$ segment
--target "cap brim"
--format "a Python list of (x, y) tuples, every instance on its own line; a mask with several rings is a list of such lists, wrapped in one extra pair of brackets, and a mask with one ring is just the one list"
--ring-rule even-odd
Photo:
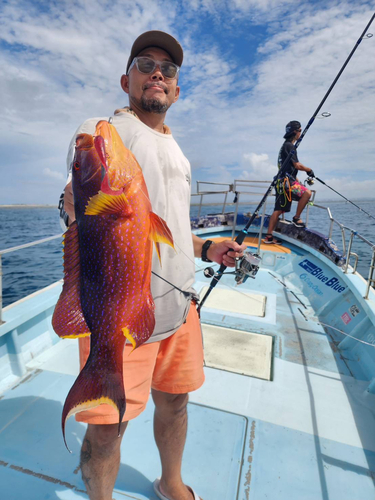
[(171, 57), (173, 62), (179, 66), (181, 66), (183, 61), (183, 50), (179, 42), (172, 36), (164, 32), (155, 30), (146, 32), (141, 35), (134, 41), (128, 61), (126, 71), (128, 72), (131, 63), (136, 56), (145, 49), (149, 47), (157, 47), (167, 52)]

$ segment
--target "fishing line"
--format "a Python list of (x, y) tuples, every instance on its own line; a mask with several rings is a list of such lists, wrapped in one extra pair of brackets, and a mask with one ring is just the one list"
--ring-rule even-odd
[[(184, 252), (180, 246), (174, 241), (173, 240), (173, 245), (177, 247), (177, 248), (190, 262), (194, 264), (195, 268), (196, 267), (196, 263), (188, 256), (186, 252)], [(165, 221), (160, 216), (160, 219), (162, 222), (164, 229), (170, 231)], [(140, 191), (151, 205), (152, 207), (151, 201), (148, 195), (147, 196), (141, 188)]]
[[(294, 147), (297, 149), (322, 107), (341, 75), (354, 53), (365, 36), (366, 32), (373, 21), (375, 17), (375, 13), (374, 13), (365, 28), (360, 37), (357, 41), (342, 67), (332, 83), (312, 117), (310, 119), (307, 125), (301, 134)], [(258, 214), (260, 209), (276, 184), (277, 180), (278, 180), (285, 175), (287, 166), (295, 150), (292, 149), (283, 163), (280, 168), (256, 209), (247, 223), (240, 233), (237, 236), (235, 240), (238, 244), (242, 244), (248, 233), (248, 230)], [(217, 284), (221, 276), (220, 275), (225, 271), (226, 266), (222, 263), (219, 270), (219, 275), (218, 279), (212, 279), (209, 287), (198, 308), (199, 313), (207, 298)]]
[(375, 347), (375, 345), (374, 343), (370, 343), (357, 338), (339, 329), (327, 324), (323, 323), (319, 321), (318, 324), (322, 325), (337, 331), (344, 335), (364, 344), (373, 347)]
[(159, 275), (153, 271), (151, 271), (152, 274), (164, 281), (177, 290), (183, 294), (183, 295), (191, 297), (192, 295), (190, 292), (184, 291), (166, 279)]
[(353, 202), (337, 191), (331, 187), (323, 181), (317, 177), (315, 177), (315, 179), (340, 196), (364, 213), (370, 217), (371, 218), (375, 220), (375, 217), (373, 216), (369, 213), (364, 210)]

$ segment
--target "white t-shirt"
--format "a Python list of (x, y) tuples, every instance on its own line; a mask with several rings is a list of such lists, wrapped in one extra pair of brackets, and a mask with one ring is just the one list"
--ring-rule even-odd
[[(154, 131), (125, 109), (116, 111), (111, 122), (116, 128), (124, 144), (135, 156), (142, 169), (149, 195), (153, 212), (165, 220), (173, 236), (175, 250), (165, 244), (160, 244), (162, 267), (161, 267), (155, 250), (153, 252), (152, 270), (183, 291), (195, 293), (192, 287), (195, 280), (194, 254), (189, 212), (190, 206), (191, 179), (190, 164), (171, 134)], [(155, 311), (156, 323), (154, 332), (148, 342), (159, 341), (173, 334), (184, 322), (190, 306), (190, 299), (157, 276), (151, 275), (151, 290), (155, 303)], [(86, 121), (79, 127), (71, 142), (67, 159), (68, 174), (74, 156), (76, 135), (80, 133), (94, 134), (97, 122), (102, 119), (109, 120), (105, 118), (93, 118)]]

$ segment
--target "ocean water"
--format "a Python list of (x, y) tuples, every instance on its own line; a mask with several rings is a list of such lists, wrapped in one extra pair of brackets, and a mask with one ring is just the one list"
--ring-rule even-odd
[[(3, 307), (12, 303), (62, 278), (63, 274), (62, 239), (58, 238), (52, 241), (24, 249), (2, 256)], [(57, 208), (30, 208), (0, 208), (0, 251), (9, 248), (51, 236), (61, 234), (61, 230)], [(375, 245), (375, 220), (369, 217), (347, 202), (342, 201), (320, 202), (321, 205), (329, 206), (333, 217), (343, 224), (355, 230)], [(371, 248), (356, 237), (354, 241), (352, 251), (357, 253), (359, 257), (358, 271), (367, 279), (371, 255)], [(324, 234), (328, 234), (330, 222), (326, 211), (311, 206), (309, 217), (309, 227)], [(375, 200), (355, 202), (375, 217)], [(341, 232), (335, 224), (332, 238), (341, 249)], [(204, 207), (202, 214), (219, 212), (221, 206), (216, 207)], [(192, 207), (191, 214), (197, 215), (197, 207)], [(250, 207), (243, 206), (240, 211), (251, 211)]]

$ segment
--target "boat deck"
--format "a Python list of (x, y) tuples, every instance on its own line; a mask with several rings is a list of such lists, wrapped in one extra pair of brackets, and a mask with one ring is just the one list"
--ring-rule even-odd
[[(295, 500), (373, 500), (375, 496), (375, 434), (374, 429), (375, 395), (368, 391), (369, 379), (360, 375), (353, 376), (354, 354), (350, 351), (346, 357), (324, 330), (316, 315), (317, 307), (312, 296), (295, 286), (288, 273), (293, 259), (306, 257), (302, 249), (285, 242), (286, 253), (267, 249), (267, 259), (263, 253), (263, 264), (256, 278), (236, 288), (232, 276), (225, 275), (216, 289), (226, 293), (227, 301), (217, 306), (215, 300), (202, 309), (203, 333), (213, 327), (227, 328), (227, 343), (224, 332), (221, 338), (222, 360), (240, 358), (245, 345), (231, 341), (231, 329), (272, 337), (271, 348), (263, 358), (271, 361), (269, 379), (243, 375), (240, 361), (235, 373), (231, 364), (217, 368), (205, 367), (206, 381), (202, 388), (191, 394), (189, 406), (189, 430), (183, 465), (183, 478), (205, 500), (261, 500), (266, 499)], [(5, 391), (0, 401), (0, 481), (2, 485), (1, 497), (8, 500), (88, 499), (79, 471), (79, 451), (86, 427), (72, 418), (67, 422), (67, 441), (73, 453), (69, 454), (64, 446), (60, 426), (62, 407), (66, 396), (78, 372), (77, 340), (65, 340), (59, 342), (26, 363), (27, 372), (16, 385)], [(152, 437), (153, 404), (150, 400), (145, 411), (135, 420), (130, 422), (122, 444), (122, 459), (113, 499), (157, 500), (152, 490), (152, 481), (161, 474), (158, 453)], [(202, 271), (198, 271), (196, 285), (198, 292), (209, 284)], [(53, 294), (58, 296), (59, 286), (48, 289), (48, 302)], [(266, 306), (256, 312), (252, 304), (258, 299)], [(232, 301), (233, 294), (239, 297), (239, 301)], [(202, 262), (197, 260), (197, 267), (202, 267)]]

